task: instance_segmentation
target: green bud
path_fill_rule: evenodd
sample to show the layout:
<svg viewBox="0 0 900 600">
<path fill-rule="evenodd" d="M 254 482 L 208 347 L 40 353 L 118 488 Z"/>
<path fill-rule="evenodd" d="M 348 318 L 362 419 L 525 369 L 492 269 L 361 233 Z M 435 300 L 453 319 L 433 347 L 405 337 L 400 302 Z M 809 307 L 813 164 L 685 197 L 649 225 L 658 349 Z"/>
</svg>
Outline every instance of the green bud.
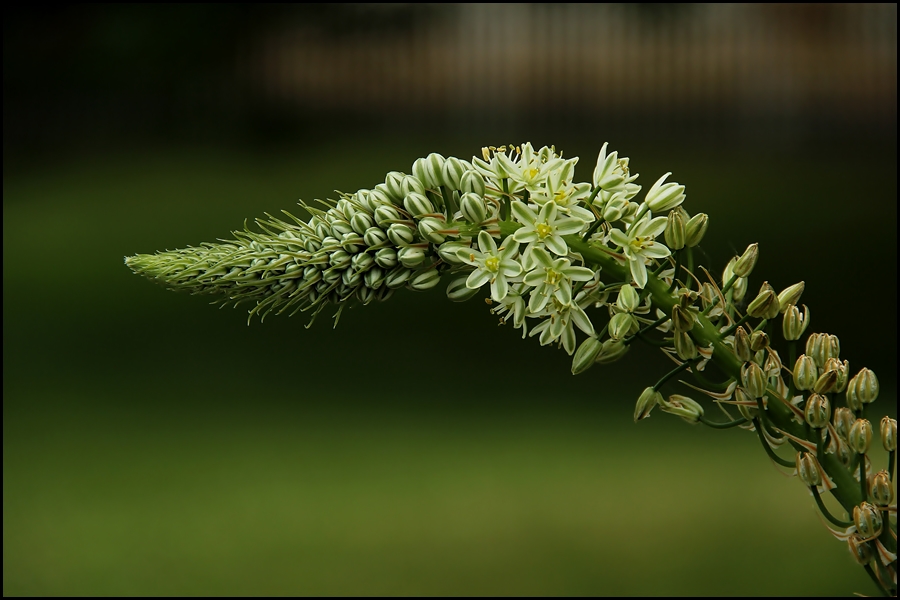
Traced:
<svg viewBox="0 0 900 600">
<path fill-rule="evenodd" d="M 424 186 L 425 180 L 420 178 L 414 174 L 413 176 L 406 175 L 401 182 L 401 189 L 403 193 L 403 198 L 413 192 L 424 195 L 426 191 L 425 184 Z M 417 163 L 421 160 L 424 164 L 424 159 L 419 159 L 415 162 Z"/>
<path fill-rule="evenodd" d="M 433 217 L 425 217 L 418 222 L 418 231 L 422 238 L 431 243 L 436 244 L 442 244 L 445 239 L 445 235 L 439 233 L 446 229 L 446 223 L 440 219 Z"/>
<path fill-rule="evenodd" d="M 469 170 L 460 177 L 460 191 L 464 193 L 473 193 L 481 197 L 483 197 L 485 193 L 485 186 L 483 177 L 474 170 Z"/>
<path fill-rule="evenodd" d="M 676 332 L 674 334 L 674 345 L 676 353 L 681 359 L 686 361 L 694 358 L 698 355 L 696 346 L 689 334 L 685 332 Z"/>
<path fill-rule="evenodd" d="M 673 209 L 681 204 L 685 200 L 684 186 L 673 182 L 663 183 L 671 173 L 667 173 L 654 183 L 648 192 L 645 198 L 645 203 L 652 212 L 658 213 Z"/>
<path fill-rule="evenodd" d="M 400 248 L 397 255 L 400 262 L 405 268 L 413 268 L 421 264 L 426 258 L 425 250 L 419 247 L 411 246 Z"/>
<path fill-rule="evenodd" d="M 897 420 L 886 416 L 882 418 L 880 425 L 881 438 L 884 449 L 888 452 L 892 452 L 896 451 L 897 441 Z"/>
<path fill-rule="evenodd" d="M 682 332 L 686 333 L 692 330 L 694 325 L 694 317 L 689 310 L 684 309 L 679 305 L 674 305 L 672 312 L 672 320 L 673 326 L 676 332 Z"/>
<path fill-rule="evenodd" d="M 353 229 L 348 221 L 341 219 L 336 219 L 331 222 L 331 232 L 334 237 L 339 239 L 345 234 L 353 232 Z"/>
<path fill-rule="evenodd" d="M 765 374 L 759 365 L 753 362 L 745 362 L 741 370 L 741 382 L 747 394 L 754 398 L 761 398 L 766 395 L 767 381 Z"/>
<path fill-rule="evenodd" d="M 667 401 L 663 401 L 659 403 L 662 411 L 679 416 L 688 423 L 694 424 L 698 423 L 700 418 L 704 415 L 704 410 L 702 406 L 691 398 L 677 394 L 675 395 L 670 395 Z"/>
<path fill-rule="evenodd" d="M 803 334 L 809 324 L 809 309 L 804 305 L 802 315 L 796 305 L 790 304 L 784 309 L 783 324 L 783 335 L 786 341 L 794 341 L 799 339 Z"/>
<path fill-rule="evenodd" d="M 459 190 L 462 175 L 472 167 L 465 162 L 455 157 L 449 157 L 443 164 L 441 170 L 442 180 L 444 184 L 452 190 Z"/>
<path fill-rule="evenodd" d="M 410 192 L 404 199 L 403 204 L 408 213 L 415 217 L 418 217 L 425 214 L 431 214 L 435 212 L 435 209 L 432 203 L 425 195 L 414 192 Z"/>
<path fill-rule="evenodd" d="M 881 470 L 870 479 L 869 486 L 869 492 L 875 506 L 884 509 L 888 508 L 892 503 L 894 499 L 894 490 L 888 470 Z"/>
<path fill-rule="evenodd" d="M 385 271 L 379 267 L 375 266 L 366 271 L 364 278 L 364 282 L 366 286 L 374 290 L 377 290 L 384 283 Z"/>
<path fill-rule="evenodd" d="M 839 407 L 834 410 L 833 423 L 838 436 L 845 440 L 848 438 L 850 430 L 855 419 L 853 412 L 850 408 L 844 407 Z"/>
<path fill-rule="evenodd" d="M 863 367 L 853 378 L 848 384 L 848 397 L 852 388 L 853 393 L 860 403 L 865 404 L 869 404 L 875 401 L 879 395 L 880 387 L 878 380 L 873 371 Z"/>
<path fill-rule="evenodd" d="M 365 212 L 359 211 L 351 218 L 350 225 L 353 231 L 360 235 L 364 235 L 367 229 L 368 229 L 374 225 L 374 221 L 372 216 Z"/>
<path fill-rule="evenodd" d="M 851 427 L 847 441 L 850 449 L 858 454 L 865 454 L 868 450 L 870 446 L 873 434 L 873 429 L 871 423 L 865 419 L 857 419 Z"/>
<path fill-rule="evenodd" d="M 740 361 L 745 363 L 751 360 L 753 354 L 750 349 L 750 338 L 743 326 L 739 326 L 735 332 L 734 339 L 734 348 L 735 354 Z"/>
<path fill-rule="evenodd" d="M 619 288 L 616 305 L 624 312 L 631 313 L 637 309 L 640 301 L 639 295 L 633 286 L 627 284 Z"/>
<path fill-rule="evenodd" d="M 628 313 L 617 313 L 610 320 L 608 329 L 609 335 L 611 339 L 617 341 L 621 340 L 628 335 L 636 321 L 632 315 Z"/>
<path fill-rule="evenodd" d="M 437 269 L 433 268 L 418 273 L 409 281 L 408 286 L 411 289 L 417 291 L 424 291 L 436 286 L 439 282 L 441 276 Z"/>
<path fill-rule="evenodd" d="M 597 364 L 609 364 L 619 361 L 628 351 L 630 346 L 620 341 L 612 340 L 611 339 L 605 341 L 596 359 Z"/>
<path fill-rule="evenodd" d="M 572 371 L 573 375 L 579 374 L 590 368 L 595 362 L 602 348 L 602 342 L 594 336 L 589 336 L 578 348 L 574 355 L 572 365 Z"/>
<path fill-rule="evenodd" d="M 789 287 L 778 294 L 779 305 L 781 313 L 785 311 L 789 305 L 796 305 L 800 298 L 805 288 L 805 282 L 802 281 Z"/>
<path fill-rule="evenodd" d="M 487 217 L 487 212 L 484 199 L 480 196 L 474 193 L 465 193 L 460 199 L 460 209 L 464 218 L 471 223 L 479 226 Z"/>
<path fill-rule="evenodd" d="M 648 417 L 653 408 L 658 404 L 662 404 L 663 400 L 662 395 L 651 387 L 647 387 L 642 393 L 639 398 L 636 405 L 634 415 L 634 421 L 636 422 Z"/>
<path fill-rule="evenodd" d="M 602 215 L 604 219 L 609 222 L 614 222 L 622 218 L 628 209 L 629 203 L 622 194 L 616 194 L 607 202 L 603 209 Z"/>
<path fill-rule="evenodd" d="M 870 543 L 866 541 L 855 532 L 848 537 L 848 547 L 851 554 L 858 564 L 862 566 L 867 566 L 872 560 L 874 556 Z"/>
<path fill-rule="evenodd" d="M 426 183 L 427 187 L 435 189 L 446 183 L 443 177 L 443 167 L 445 163 L 445 159 L 440 153 L 430 153 L 425 160 L 425 174 L 426 178 L 422 183 Z"/>
<path fill-rule="evenodd" d="M 364 243 L 363 238 L 355 232 L 351 232 L 342 235 L 340 243 L 342 248 L 349 253 L 354 254 L 362 250 Z"/>
<path fill-rule="evenodd" d="M 394 223 L 387 229 L 387 236 L 391 243 L 398 247 L 406 246 L 413 243 L 415 239 L 415 231 L 410 226 L 400 223 Z"/>
<path fill-rule="evenodd" d="M 873 505 L 867 502 L 862 502 L 859 506 L 854 506 L 853 513 L 853 521 L 857 531 L 864 540 L 870 540 L 876 538 L 882 531 L 883 522 L 879 510 Z"/>
<path fill-rule="evenodd" d="M 750 275 L 754 268 L 758 258 L 759 252 L 757 243 L 750 244 L 743 254 L 738 258 L 733 267 L 733 273 L 738 276 L 744 278 L 748 277 Z"/>
<path fill-rule="evenodd" d="M 372 213 L 382 206 L 390 206 L 394 204 L 399 204 L 402 200 L 402 196 L 398 197 L 393 197 L 386 184 L 379 184 L 375 189 L 370 191 L 361 205 L 367 207 Z"/>
<path fill-rule="evenodd" d="M 387 236 L 385 232 L 378 227 L 370 227 L 364 232 L 363 237 L 364 242 L 368 247 L 379 246 L 387 242 Z"/>
<path fill-rule="evenodd" d="M 704 213 L 699 213 L 690 219 L 685 226 L 685 245 L 688 247 L 695 247 L 701 242 L 707 230 L 709 221 L 708 215 Z"/>
<path fill-rule="evenodd" d="M 405 285 L 414 272 L 400 265 L 399 265 L 388 272 L 385 278 L 385 287 L 392 289 L 396 289 Z"/>
<path fill-rule="evenodd" d="M 672 211 L 668 214 L 666 227 L 664 231 L 664 238 L 667 246 L 673 250 L 681 250 L 685 245 L 685 226 L 683 216 L 677 211 Z"/>
<path fill-rule="evenodd" d="M 351 260 L 351 265 L 354 270 L 363 273 L 375 265 L 374 259 L 370 254 L 364 253 L 360 253 L 353 256 Z"/>
<path fill-rule="evenodd" d="M 750 336 L 750 348 L 751 352 L 756 353 L 764 349 L 769 346 L 769 339 L 767 334 L 763 331 L 754 331 Z"/>
<path fill-rule="evenodd" d="M 809 487 L 815 487 L 821 485 L 822 479 L 818 463 L 814 456 L 808 452 L 798 452 L 796 459 L 796 468 L 798 476 L 803 483 Z"/>
<path fill-rule="evenodd" d="M 807 423 L 814 429 L 820 429 L 826 427 L 830 420 L 831 412 L 831 406 L 827 397 L 819 394 L 812 394 L 808 399 L 805 406 L 805 418 Z"/>
<path fill-rule="evenodd" d="M 377 265 L 385 269 L 390 269 L 396 266 L 398 262 L 396 249 L 390 248 L 382 248 L 375 253 L 375 261 Z"/>
<path fill-rule="evenodd" d="M 741 302 L 744 298 L 748 290 L 748 280 L 745 278 L 740 278 L 735 281 L 732 287 L 731 291 L 732 295 L 732 300 L 736 303 Z"/>
<path fill-rule="evenodd" d="M 747 313 L 751 316 L 756 318 L 771 319 L 779 314 L 779 305 L 778 300 L 773 288 L 766 282 L 764 282 L 757 297 L 750 303 L 747 309 Z"/>
<path fill-rule="evenodd" d="M 822 373 L 832 371 L 836 373 L 836 379 L 833 392 L 840 393 L 846 389 L 848 383 L 849 371 L 849 361 L 845 360 L 842 364 L 838 358 L 830 358 L 825 362 Z"/>
<path fill-rule="evenodd" d="M 838 374 L 834 371 L 824 371 L 821 376 L 818 377 L 813 387 L 813 391 L 818 394 L 823 394 L 832 392 L 836 386 Z"/>
<path fill-rule="evenodd" d="M 384 228 L 390 227 L 394 222 L 402 220 L 402 218 L 398 210 L 393 206 L 380 206 L 374 210 L 374 218 L 375 222 L 379 227 Z"/>
<path fill-rule="evenodd" d="M 396 171 L 390 171 L 385 178 L 385 189 L 387 197 L 394 203 L 400 203 L 405 196 L 405 191 L 404 193 L 401 187 L 402 181 L 405 176 L 404 174 Z"/>
<path fill-rule="evenodd" d="M 343 250 L 336 250 L 329 255 L 329 264 L 336 269 L 344 269 L 350 265 L 351 255 Z"/>
<path fill-rule="evenodd" d="M 447 296 L 451 301 L 458 302 L 465 302 L 481 292 L 480 288 L 471 289 L 466 286 L 466 282 L 468 275 L 467 274 L 450 281 L 446 291 Z"/>
<path fill-rule="evenodd" d="M 437 253 L 444 262 L 453 265 L 464 264 L 458 257 L 458 252 L 463 249 L 467 250 L 471 250 L 471 246 L 467 243 L 455 242 L 446 242 L 437 247 Z"/>
</svg>

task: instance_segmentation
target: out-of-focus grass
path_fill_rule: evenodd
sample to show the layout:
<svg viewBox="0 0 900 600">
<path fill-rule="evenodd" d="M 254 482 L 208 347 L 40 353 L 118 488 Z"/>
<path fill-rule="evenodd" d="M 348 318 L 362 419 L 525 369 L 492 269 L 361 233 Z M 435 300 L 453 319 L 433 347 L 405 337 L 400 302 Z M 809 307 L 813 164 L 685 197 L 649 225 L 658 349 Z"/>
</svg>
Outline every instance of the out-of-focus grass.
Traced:
<svg viewBox="0 0 900 600">
<path fill-rule="evenodd" d="M 302 320 L 277 318 L 247 328 L 241 311 L 213 311 L 203 300 L 168 293 L 127 272 L 122 256 L 223 238 L 246 218 L 293 207 L 292 202 L 373 185 L 390 169 L 408 169 L 412 158 L 436 147 L 412 141 L 379 145 L 349 144 L 264 157 L 226 152 L 164 153 L 84 160 L 4 177 L 4 594 L 838 594 L 875 591 L 844 549 L 820 526 L 809 497 L 795 480 L 778 476 L 748 432 L 702 430 L 661 414 L 635 427 L 629 417 L 637 394 L 667 367 L 638 348 L 621 363 L 572 378 L 565 354 L 499 327 L 481 302 L 449 304 L 441 292 L 398 295 L 386 304 L 346 311 L 336 332 L 325 321 L 306 331 Z M 816 324 L 868 303 L 865 294 L 822 294 L 833 272 L 854 272 L 858 286 L 874 288 L 870 275 L 890 262 L 859 264 L 839 248 L 785 242 L 840 230 L 847 197 L 821 174 L 837 172 L 841 157 L 811 158 L 792 164 L 790 177 L 772 168 L 770 157 L 675 157 L 681 165 L 635 152 L 633 164 L 649 181 L 669 168 L 688 186 L 688 210 L 711 213 L 710 250 L 728 258 L 723 244 L 765 240 L 759 267 L 779 287 L 806 276 Z M 887 156 L 881 164 L 858 160 L 858 170 L 873 173 L 869 196 L 854 198 L 854 209 L 893 213 L 869 223 L 876 255 L 896 255 L 895 206 L 882 200 L 896 195 L 895 160 Z M 854 368 L 886 352 L 856 320 L 838 332 Z M 811 223 L 798 208 L 815 204 L 821 218 Z M 873 412 L 896 411 L 892 393 Z M 582 175 L 593 165 L 585 153 Z"/>
</svg>

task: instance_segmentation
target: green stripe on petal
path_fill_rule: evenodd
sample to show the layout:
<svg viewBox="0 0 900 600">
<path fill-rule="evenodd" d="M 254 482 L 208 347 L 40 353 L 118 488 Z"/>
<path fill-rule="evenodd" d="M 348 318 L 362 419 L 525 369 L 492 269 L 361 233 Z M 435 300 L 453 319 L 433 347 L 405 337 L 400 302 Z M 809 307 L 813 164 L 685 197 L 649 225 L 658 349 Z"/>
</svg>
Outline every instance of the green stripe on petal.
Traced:
<svg viewBox="0 0 900 600">
<path fill-rule="evenodd" d="M 480 287 L 490 280 L 492 274 L 484 269 L 477 269 L 468 276 L 466 282 L 466 286 L 471 289 L 476 289 Z"/>
</svg>

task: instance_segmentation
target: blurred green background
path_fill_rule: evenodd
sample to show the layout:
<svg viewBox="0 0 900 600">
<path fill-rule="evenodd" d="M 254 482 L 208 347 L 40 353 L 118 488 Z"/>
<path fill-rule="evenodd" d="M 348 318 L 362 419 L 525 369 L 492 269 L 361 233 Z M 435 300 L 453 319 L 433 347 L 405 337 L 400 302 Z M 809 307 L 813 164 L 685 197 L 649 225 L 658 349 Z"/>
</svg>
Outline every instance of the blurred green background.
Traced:
<svg viewBox="0 0 900 600">
<path fill-rule="evenodd" d="M 295 203 L 371 186 L 429 152 L 468 157 L 485 145 L 530 140 L 582 157 L 577 175 L 587 180 L 602 142 L 630 157 L 645 186 L 667 171 L 687 187 L 687 210 L 711 214 L 703 259 L 717 274 L 733 253 L 758 240 L 762 251 L 750 291 L 767 278 L 778 290 L 803 278 L 814 331 L 837 333 L 852 368 L 875 368 L 883 388 L 872 414 L 896 414 L 896 5 L 824 7 L 488 6 L 86 7 L 23 9 L 4 13 L 3 337 L 3 555 L 5 595 L 332 594 L 827 595 L 876 592 L 849 554 L 821 525 L 810 497 L 795 480 L 779 475 L 748 432 L 702 430 L 660 413 L 636 426 L 630 417 L 639 392 L 667 369 L 665 358 L 642 347 L 615 365 L 571 377 L 567 355 L 500 326 L 481 300 L 450 304 L 440 288 L 424 294 L 398 293 L 387 303 L 345 311 L 336 330 L 324 315 L 308 331 L 302 318 L 274 317 L 247 327 L 243 310 L 215 310 L 202 298 L 173 294 L 129 273 L 121 258 L 226 237 L 246 219 L 295 207 Z"/>
</svg>

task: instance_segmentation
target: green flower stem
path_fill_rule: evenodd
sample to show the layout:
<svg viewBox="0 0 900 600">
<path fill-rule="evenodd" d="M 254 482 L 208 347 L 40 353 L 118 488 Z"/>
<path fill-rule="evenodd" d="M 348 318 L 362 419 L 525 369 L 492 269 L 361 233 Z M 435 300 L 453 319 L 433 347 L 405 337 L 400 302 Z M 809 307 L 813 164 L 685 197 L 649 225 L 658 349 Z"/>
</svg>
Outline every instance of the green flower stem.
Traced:
<svg viewBox="0 0 900 600">
<path fill-rule="evenodd" d="M 602 220 L 597 218 L 587 231 L 582 238 L 582 241 L 587 242 L 590 238 L 602 224 Z"/>
<path fill-rule="evenodd" d="M 726 390 L 732 381 L 731 379 L 721 383 L 716 383 L 707 379 L 699 370 L 695 369 L 691 373 L 701 385 L 707 388 L 722 391 Z"/>
<path fill-rule="evenodd" d="M 868 499 L 867 480 L 865 474 L 865 466 L 866 460 L 865 454 L 859 454 L 859 482 L 862 498 L 864 502 Z"/>
<path fill-rule="evenodd" d="M 665 315 L 652 323 L 647 325 L 638 331 L 635 335 L 628 338 L 624 340 L 624 344 L 628 345 L 632 342 L 638 337 L 654 329 L 669 320 L 670 316 Z M 646 339 L 642 337 L 641 339 Z"/>
<path fill-rule="evenodd" d="M 739 276 L 733 275 L 729 280 L 724 286 L 721 291 L 723 295 L 727 293 L 737 280 Z M 707 316 L 712 309 L 717 305 L 721 296 L 716 295 L 710 305 L 702 311 L 701 315 Z"/>
<path fill-rule="evenodd" d="M 678 276 L 681 268 L 681 259 L 682 261 L 683 250 L 678 250 L 675 252 L 676 256 L 675 270 L 674 270 L 671 284 L 668 289 L 669 294 L 674 291 L 677 285 Z"/>
<path fill-rule="evenodd" d="M 452 218 L 452 217 L 459 209 L 454 200 L 453 196 L 453 192 L 445 185 L 441 187 L 441 193 L 443 197 L 444 204 L 447 208 L 448 215 Z"/>
<path fill-rule="evenodd" d="M 816 486 L 810 486 L 810 490 L 820 511 L 827 520 L 838 527 L 844 529 L 852 525 L 852 522 L 843 521 L 833 516 L 824 504 Z"/>
<path fill-rule="evenodd" d="M 685 249 L 687 260 L 687 269 L 693 276 L 694 268 L 693 247 L 688 247 Z M 686 289 L 691 290 L 693 282 L 693 277 L 687 277 L 685 283 Z"/>
<path fill-rule="evenodd" d="M 665 375 L 653 386 L 653 390 L 657 391 L 670 380 L 679 373 L 689 368 L 696 361 L 692 360 L 691 361 L 687 361 L 676 367 L 671 371 Z"/>
<path fill-rule="evenodd" d="M 772 460 L 778 464 L 785 467 L 791 468 L 796 467 L 794 463 L 785 459 L 784 459 L 776 454 L 769 445 L 765 438 L 762 428 L 763 426 L 759 418 L 752 420 L 761 443 L 766 453 L 770 458 Z"/>
<path fill-rule="evenodd" d="M 867 573 L 876 585 L 883 596 L 888 597 L 894 595 L 884 588 L 876 575 L 872 569 L 870 563 L 864 566 Z"/>
<path fill-rule="evenodd" d="M 747 419 L 743 417 L 732 421 L 721 423 L 711 421 L 707 419 L 702 415 L 698 418 L 700 422 L 712 428 L 719 429 L 726 429 L 735 427 L 743 424 L 747 422 Z"/>
<path fill-rule="evenodd" d="M 891 482 L 895 481 L 894 480 L 895 463 L 896 451 L 889 451 L 889 462 L 888 469 Z"/>
<path fill-rule="evenodd" d="M 726 337 L 734 333 L 737 329 L 737 328 L 745 323 L 751 318 L 750 315 L 745 315 L 737 321 L 730 327 L 722 333 L 722 337 Z"/>
</svg>

